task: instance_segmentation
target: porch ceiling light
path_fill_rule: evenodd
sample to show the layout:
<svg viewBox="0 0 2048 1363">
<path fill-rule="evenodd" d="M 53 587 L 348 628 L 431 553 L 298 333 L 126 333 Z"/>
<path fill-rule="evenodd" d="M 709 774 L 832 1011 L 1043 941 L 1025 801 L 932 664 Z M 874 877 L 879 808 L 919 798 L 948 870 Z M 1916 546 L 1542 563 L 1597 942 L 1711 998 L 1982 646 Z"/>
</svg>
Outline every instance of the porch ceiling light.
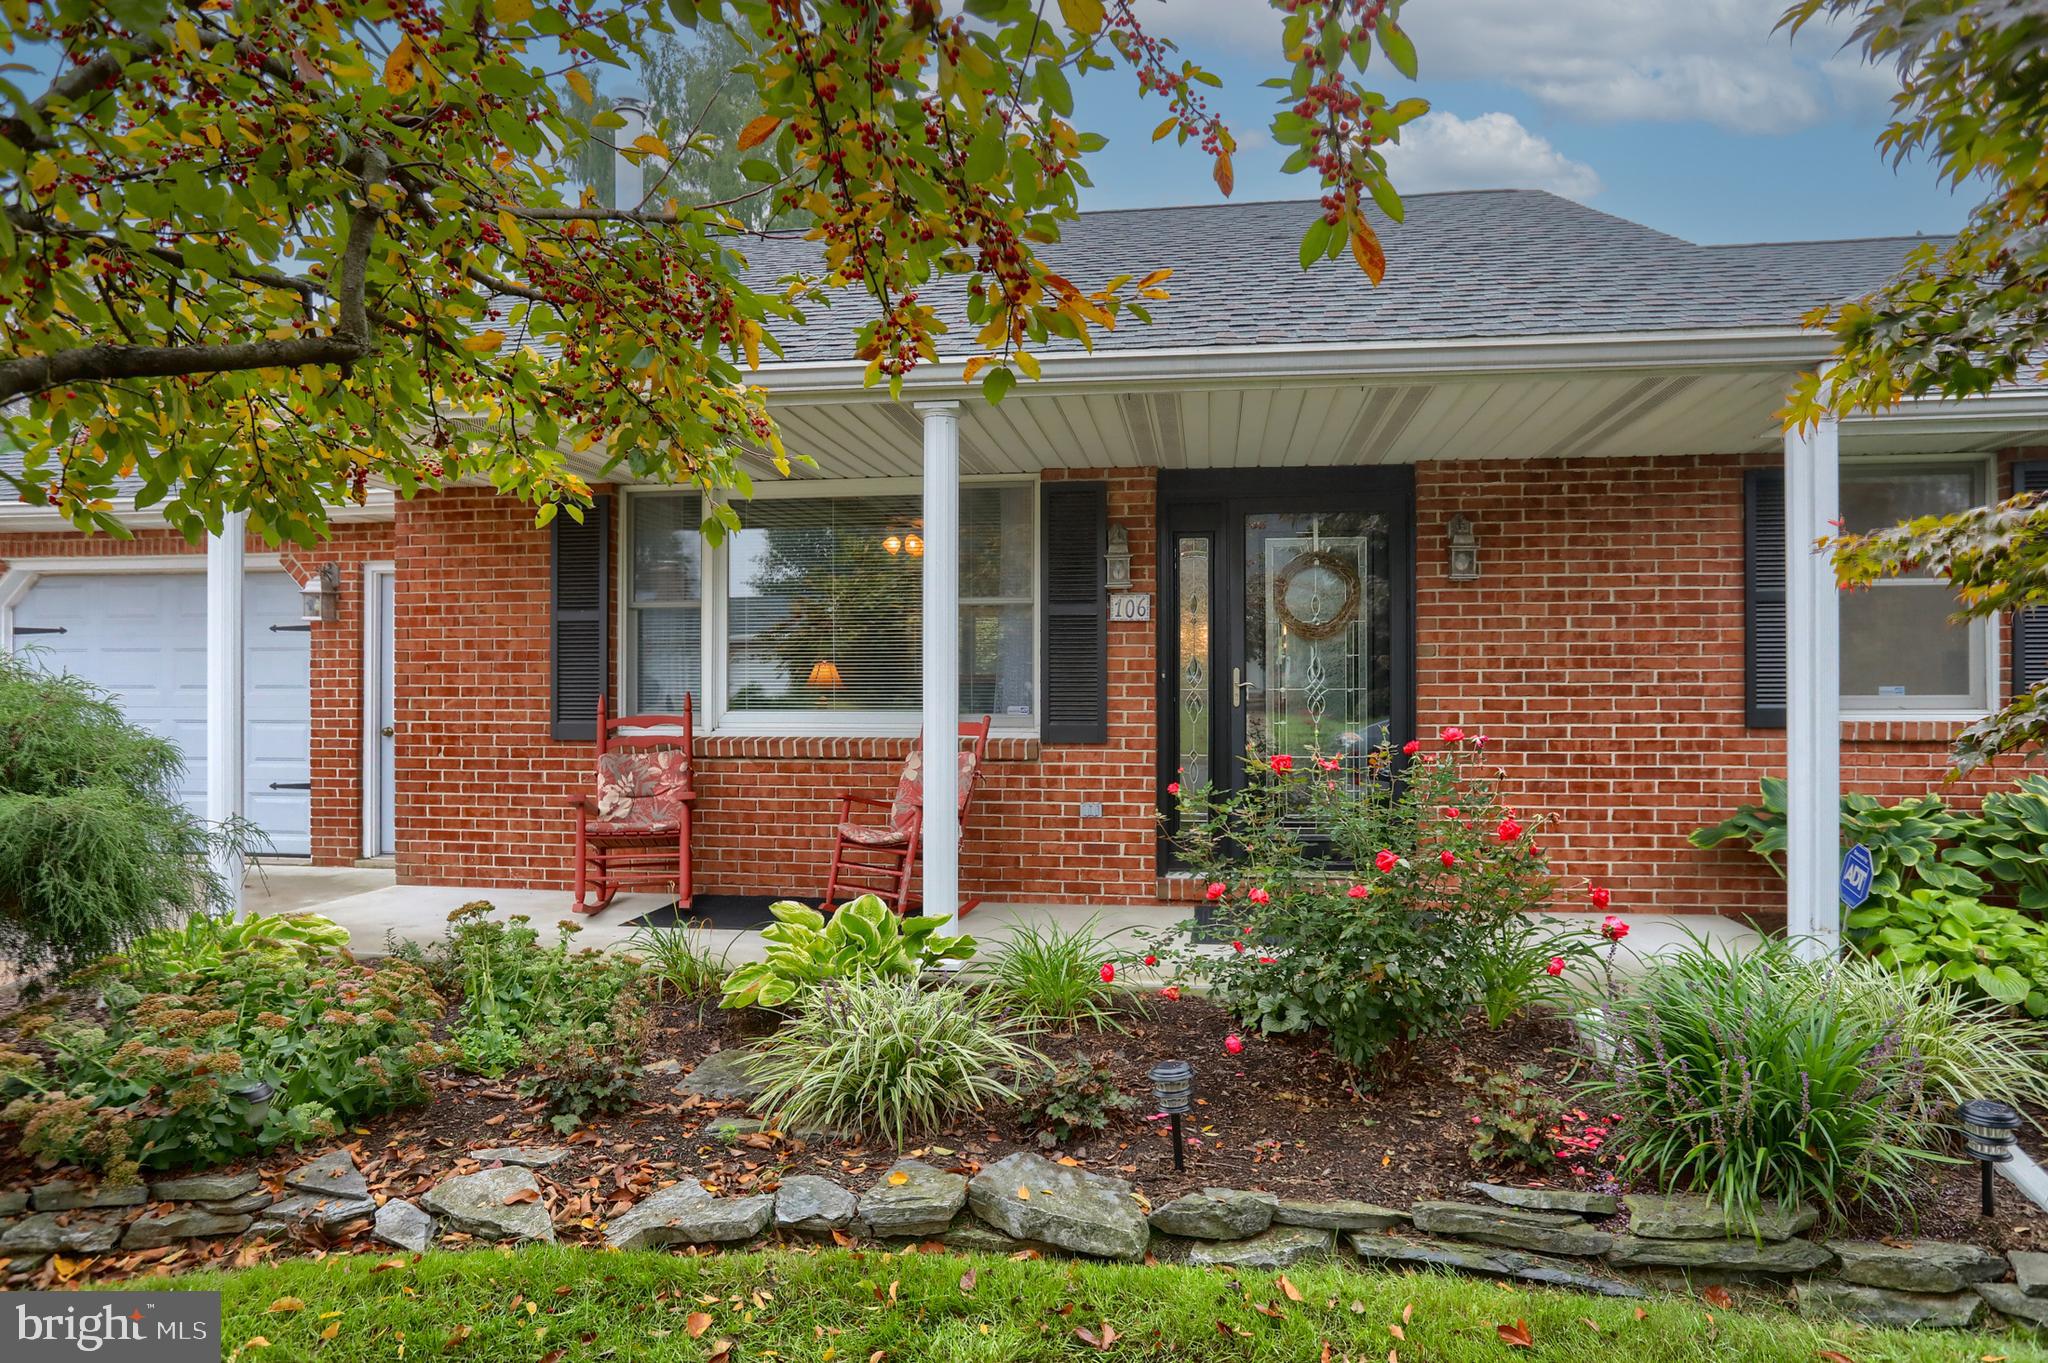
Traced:
<svg viewBox="0 0 2048 1363">
<path fill-rule="evenodd" d="M 1448 579 L 1454 581 L 1476 580 L 1480 577 L 1479 550 L 1476 532 L 1470 520 L 1461 513 L 1453 516 L 1448 526 Z"/>
<path fill-rule="evenodd" d="M 904 550 L 913 558 L 921 558 L 924 552 L 924 541 L 918 534 L 912 534 L 905 537 L 903 544 Z"/>
<path fill-rule="evenodd" d="M 891 533 L 882 542 L 882 546 L 886 552 L 893 556 L 899 554 L 903 548 L 903 541 L 901 537 Z"/>
<path fill-rule="evenodd" d="M 1986 1217 L 1993 1215 L 1993 1165 L 2009 1162 L 2014 1158 L 2018 1132 L 2023 1120 L 2020 1113 L 2010 1105 L 1999 1100 L 1978 1098 L 1961 1104 L 1959 1114 L 1968 1154 L 1980 1163 L 1982 1214 Z"/>
<path fill-rule="evenodd" d="M 843 680 L 835 662 L 830 659 L 820 659 L 814 665 L 810 672 L 808 680 L 810 686 L 827 689 L 836 689 L 843 686 Z"/>
<path fill-rule="evenodd" d="M 340 589 L 340 570 L 338 565 L 330 563 L 319 566 L 300 587 L 301 605 L 301 621 L 307 623 L 332 623 L 337 618 Z"/>
</svg>

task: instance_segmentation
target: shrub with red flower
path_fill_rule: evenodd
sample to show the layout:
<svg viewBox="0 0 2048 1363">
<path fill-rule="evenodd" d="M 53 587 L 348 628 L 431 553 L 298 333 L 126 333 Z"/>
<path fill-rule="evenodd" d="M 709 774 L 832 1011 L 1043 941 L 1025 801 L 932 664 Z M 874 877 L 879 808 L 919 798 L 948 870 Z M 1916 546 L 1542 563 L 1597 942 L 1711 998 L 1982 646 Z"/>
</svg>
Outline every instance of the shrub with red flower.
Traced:
<svg viewBox="0 0 2048 1363">
<path fill-rule="evenodd" d="M 1611 903 L 1611 891 L 1605 886 L 1595 886 L 1590 888 L 1588 895 L 1589 900 L 1595 909 L 1605 911 Z"/>
<path fill-rule="evenodd" d="M 1333 1054 L 1361 1068 L 1398 1060 L 1414 1042 L 1458 1027 L 1473 1004 L 1492 998 L 1496 979 L 1515 973 L 1522 999 L 1563 944 L 1525 940 L 1504 929 L 1549 901 L 1555 884 L 1535 838 L 1545 819 L 1507 808 L 1497 766 L 1483 765 L 1461 729 L 1451 726 L 1442 735 L 1445 747 L 1424 754 L 1394 783 L 1391 747 L 1372 753 L 1249 754 L 1250 767 L 1264 776 L 1239 792 L 1186 788 L 1169 835 L 1178 860 L 1207 883 L 1243 886 L 1242 932 L 1229 954 L 1203 953 L 1161 940 L 1153 949 L 1187 974 L 1204 979 L 1248 1032 L 1325 1031 Z M 1332 863 L 1372 868 L 1370 886 L 1332 873 Z M 1245 938 L 1261 949 L 1247 954 Z"/>
<path fill-rule="evenodd" d="M 1610 914 L 1603 919 L 1600 930 L 1601 936 L 1611 942 L 1618 943 L 1629 934 L 1630 928 L 1627 923 L 1617 916 Z"/>
<path fill-rule="evenodd" d="M 1419 740 L 1410 739 L 1402 745 L 1402 753 L 1407 756 L 1415 756 L 1419 751 L 1421 746 Z"/>
<path fill-rule="evenodd" d="M 1446 726 L 1440 730 L 1439 740 L 1446 744 L 1456 744 L 1464 741 L 1465 737 L 1464 731 L 1460 727 L 1454 726 Z"/>
</svg>

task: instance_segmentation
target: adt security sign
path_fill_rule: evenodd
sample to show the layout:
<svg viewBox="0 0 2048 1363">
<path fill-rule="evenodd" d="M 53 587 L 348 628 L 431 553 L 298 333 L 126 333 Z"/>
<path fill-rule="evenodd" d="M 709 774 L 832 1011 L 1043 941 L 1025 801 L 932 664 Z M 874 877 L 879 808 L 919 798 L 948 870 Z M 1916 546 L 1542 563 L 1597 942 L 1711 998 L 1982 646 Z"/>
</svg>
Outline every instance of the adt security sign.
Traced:
<svg viewBox="0 0 2048 1363">
<path fill-rule="evenodd" d="M 1842 859 L 1839 886 L 1840 901 L 1845 908 L 1853 910 L 1861 906 L 1872 892 L 1874 875 L 1874 860 L 1867 846 L 1858 844 L 1847 850 Z"/>
</svg>

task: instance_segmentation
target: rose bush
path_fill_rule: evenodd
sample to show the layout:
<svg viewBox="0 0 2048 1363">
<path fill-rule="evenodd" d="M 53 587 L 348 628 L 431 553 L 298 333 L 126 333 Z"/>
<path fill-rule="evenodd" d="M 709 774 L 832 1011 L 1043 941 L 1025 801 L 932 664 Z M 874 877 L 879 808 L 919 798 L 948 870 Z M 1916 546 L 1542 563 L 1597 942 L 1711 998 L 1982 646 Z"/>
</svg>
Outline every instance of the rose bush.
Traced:
<svg viewBox="0 0 2048 1363">
<path fill-rule="evenodd" d="M 1586 934 L 1554 929 L 1532 932 L 1524 915 L 1548 904 L 1557 883 L 1537 842 L 1545 818 L 1507 805 L 1498 788 L 1501 772 L 1482 760 L 1485 737 L 1446 727 L 1433 751 L 1413 742 L 1401 751 L 1413 759 L 1400 769 L 1387 746 L 1361 757 L 1250 755 L 1258 779 L 1240 793 L 1184 786 L 1172 841 L 1180 861 L 1205 882 L 1208 913 L 1233 933 L 1231 953 L 1217 955 L 1159 944 L 1183 972 L 1206 980 L 1234 1017 L 1267 1033 L 1325 1030 L 1333 1052 L 1357 1067 L 1398 1068 L 1413 1042 L 1451 1030 L 1480 1002 L 1501 1019 L 1563 986 L 1544 968 L 1552 957 L 1577 958 L 1592 949 Z"/>
</svg>

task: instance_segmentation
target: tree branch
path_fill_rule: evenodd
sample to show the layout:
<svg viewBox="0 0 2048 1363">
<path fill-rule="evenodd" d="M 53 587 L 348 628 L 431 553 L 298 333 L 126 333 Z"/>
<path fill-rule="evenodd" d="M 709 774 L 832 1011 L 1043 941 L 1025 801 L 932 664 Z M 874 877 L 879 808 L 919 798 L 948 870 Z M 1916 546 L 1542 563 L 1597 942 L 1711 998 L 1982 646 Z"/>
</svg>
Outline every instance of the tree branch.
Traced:
<svg viewBox="0 0 2048 1363">
<path fill-rule="evenodd" d="M 118 379 L 175 377 L 256 369 L 354 363 L 369 352 L 368 339 L 339 335 L 206 346 L 142 346 L 98 345 L 0 362 L 0 403 L 69 383 Z"/>
<path fill-rule="evenodd" d="M 369 193 L 373 187 L 384 182 L 388 171 L 389 158 L 382 148 L 372 145 L 363 152 L 360 179 L 364 195 L 362 201 L 352 212 L 338 273 L 339 333 L 354 340 L 360 352 L 369 350 L 371 327 L 365 300 L 365 285 L 369 250 L 381 216 Z"/>
</svg>

